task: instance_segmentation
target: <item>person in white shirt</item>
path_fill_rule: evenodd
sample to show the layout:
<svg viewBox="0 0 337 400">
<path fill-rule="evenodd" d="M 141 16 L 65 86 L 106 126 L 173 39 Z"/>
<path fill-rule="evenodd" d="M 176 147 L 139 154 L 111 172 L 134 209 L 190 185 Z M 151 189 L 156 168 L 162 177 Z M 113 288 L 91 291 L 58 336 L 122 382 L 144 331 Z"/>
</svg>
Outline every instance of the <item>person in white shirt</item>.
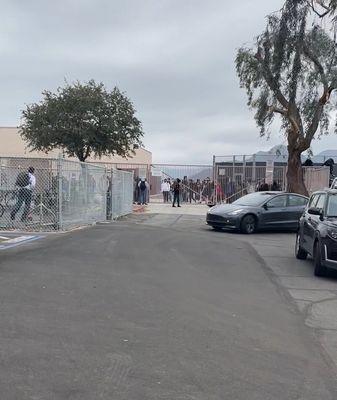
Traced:
<svg viewBox="0 0 337 400">
<path fill-rule="evenodd" d="M 34 189 L 36 185 L 35 169 L 33 167 L 29 167 L 27 172 L 23 172 L 19 173 L 16 181 L 16 185 L 19 189 L 17 202 L 13 209 L 11 213 L 11 219 L 15 220 L 16 215 L 19 211 L 23 204 L 25 204 L 23 214 L 22 212 L 21 221 L 24 222 L 26 221 L 29 213 L 32 199 L 32 194 Z"/>
<path fill-rule="evenodd" d="M 165 178 L 161 185 L 161 191 L 163 195 L 163 197 L 164 203 L 165 203 L 169 202 L 169 198 L 170 188 L 171 190 L 170 185 L 167 181 Z"/>
</svg>

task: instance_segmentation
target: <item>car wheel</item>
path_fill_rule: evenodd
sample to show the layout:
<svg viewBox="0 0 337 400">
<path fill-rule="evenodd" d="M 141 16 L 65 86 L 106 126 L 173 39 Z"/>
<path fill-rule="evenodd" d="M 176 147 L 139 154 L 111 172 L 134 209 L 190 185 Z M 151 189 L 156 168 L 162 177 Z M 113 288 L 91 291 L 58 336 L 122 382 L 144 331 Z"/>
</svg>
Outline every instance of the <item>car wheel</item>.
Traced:
<svg viewBox="0 0 337 400">
<path fill-rule="evenodd" d="M 242 219 L 240 227 L 241 232 L 245 233 L 246 234 L 251 234 L 255 232 L 257 226 L 257 222 L 255 217 L 252 215 L 247 215 Z"/>
<path fill-rule="evenodd" d="M 297 233 L 296 238 L 295 251 L 295 255 L 297 259 L 304 260 L 306 259 L 308 255 L 307 251 L 306 251 L 301 247 L 300 240 L 300 235 L 301 234 Z"/>
<path fill-rule="evenodd" d="M 327 272 L 327 268 L 322 265 L 322 258 L 321 251 L 321 247 L 318 241 L 316 241 L 314 249 L 314 261 L 315 267 L 314 272 L 315 276 L 322 276 L 326 275 Z"/>
</svg>

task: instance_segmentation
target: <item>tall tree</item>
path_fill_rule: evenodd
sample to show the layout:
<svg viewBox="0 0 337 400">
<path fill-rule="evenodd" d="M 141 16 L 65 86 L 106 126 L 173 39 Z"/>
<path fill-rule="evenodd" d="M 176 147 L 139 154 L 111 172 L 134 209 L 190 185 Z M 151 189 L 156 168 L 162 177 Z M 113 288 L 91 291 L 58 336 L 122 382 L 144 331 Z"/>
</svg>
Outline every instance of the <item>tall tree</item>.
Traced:
<svg viewBox="0 0 337 400">
<path fill-rule="evenodd" d="M 307 194 L 301 166 L 301 154 L 310 148 L 312 140 L 316 134 L 327 134 L 331 126 L 332 116 L 330 112 L 335 104 L 333 92 L 337 87 L 337 59 L 335 43 L 325 31 L 318 26 L 312 26 L 307 1 L 299 0 L 286 0 L 284 6 L 280 12 L 269 16 L 266 29 L 257 39 L 253 48 L 239 48 L 236 59 L 236 66 L 241 86 L 246 89 L 248 96 L 248 105 L 255 110 L 255 118 L 262 136 L 270 134 L 270 126 L 277 114 L 281 117 L 281 127 L 287 139 L 288 145 L 288 169 L 287 174 L 288 190 L 302 194 Z M 336 132 L 337 126 L 333 126 Z"/>
<path fill-rule="evenodd" d="M 31 149 L 41 151 L 48 152 L 54 149 L 62 149 L 67 155 L 72 157 L 76 156 L 79 160 L 84 162 L 89 156 L 101 157 L 105 155 L 112 155 L 116 154 L 125 157 L 132 154 L 134 145 L 140 144 L 143 133 L 141 124 L 135 115 L 135 110 L 131 101 L 116 87 L 111 92 L 107 91 L 102 82 L 98 84 L 92 80 L 84 84 L 77 82 L 72 85 L 68 84 L 62 88 L 58 88 L 56 92 L 44 91 L 42 101 L 28 106 L 23 112 L 23 122 L 20 128 L 21 135 Z"/>
</svg>

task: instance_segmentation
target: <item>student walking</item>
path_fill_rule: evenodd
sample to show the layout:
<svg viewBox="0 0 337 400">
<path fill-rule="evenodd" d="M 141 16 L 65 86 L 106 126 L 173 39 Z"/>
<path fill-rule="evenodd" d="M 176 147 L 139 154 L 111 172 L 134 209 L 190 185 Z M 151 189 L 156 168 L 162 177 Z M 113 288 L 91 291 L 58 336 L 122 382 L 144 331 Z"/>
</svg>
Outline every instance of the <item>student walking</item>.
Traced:
<svg viewBox="0 0 337 400">
<path fill-rule="evenodd" d="M 173 199 L 173 203 L 172 207 L 175 207 L 176 201 L 178 207 L 182 207 L 180 205 L 181 185 L 181 181 L 179 178 L 174 182 L 173 187 L 173 195 L 174 193 Z"/>
<path fill-rule="evenodd" d="M 16 215 L 19 211 L 23 204 L 25 204 L 23 214 L 22 212 L 21 221 L 24 222 L 26 221 L 29 213 L 32 199 L 32 193 L 36 185 L 36 179 L 34 174 L 35 170 L 33 167 L 29 167 L 27 172 L 20 172 L 17 177 L 16 184 L 15 184 L 19 189 L 18 195 L 17 202 L 13 209 L 11 213 L 11 220 L 15 220 Z"/>
</svg>

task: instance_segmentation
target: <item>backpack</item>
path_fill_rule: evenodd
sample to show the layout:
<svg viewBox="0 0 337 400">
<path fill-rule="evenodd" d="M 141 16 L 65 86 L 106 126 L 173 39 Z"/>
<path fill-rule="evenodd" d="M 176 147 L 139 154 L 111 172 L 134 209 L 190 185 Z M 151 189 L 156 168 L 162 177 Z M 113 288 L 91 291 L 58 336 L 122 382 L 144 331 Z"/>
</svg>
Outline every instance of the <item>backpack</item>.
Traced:
<svg viewBox="0 0 337 400">
<path fill-rule="evenodd" d="M 145 181 L 141 181 L 140 186 L 140 190 L 142 191 L 146 190 L 146 185 Z"/>
<path fill-rule="evenodd" d="M 18 186 L 22 188 L 28 186 L 30 183 L 30 178 L 28 172 L 20 172 L 17 177 L 16 182 L 16 186 Z"/>
</svg>

